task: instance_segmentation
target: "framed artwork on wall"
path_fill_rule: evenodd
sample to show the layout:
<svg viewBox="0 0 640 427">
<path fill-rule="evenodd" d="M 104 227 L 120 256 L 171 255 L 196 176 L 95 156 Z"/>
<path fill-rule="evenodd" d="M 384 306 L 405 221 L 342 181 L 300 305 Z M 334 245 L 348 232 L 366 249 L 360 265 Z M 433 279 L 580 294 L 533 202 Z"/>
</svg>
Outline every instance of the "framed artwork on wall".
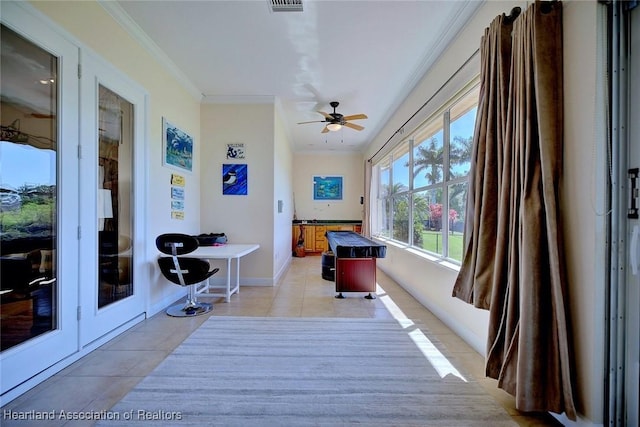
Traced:
<svg viewBox="0 0 640 427">
<path fill-rule="evenodd" d="M 248 195 L 248 164 L 223 164 L 222 171 L 222 185 L 223 195 Z"/>
<path fill-rule="evenodd" d="M 227 159 L 245 159 L 245 147 L 243 143 L 235 143 L 231 144 L 227 144 L 227 151 L 226 155 Z"/>
<path fill-rule="evenodd" d="M 313 176 L 313 201 L 332 201 L 343 200 L 343 176 Z"/>
<path fill-rule="evenodd" d="M 163 141 L 163 165 L 185 171 L 192 172 L 193 158 L 193 138 L 189 135 L 172 124 L 163 117 L 163 131 L 162 135 Z"/>
</svg>

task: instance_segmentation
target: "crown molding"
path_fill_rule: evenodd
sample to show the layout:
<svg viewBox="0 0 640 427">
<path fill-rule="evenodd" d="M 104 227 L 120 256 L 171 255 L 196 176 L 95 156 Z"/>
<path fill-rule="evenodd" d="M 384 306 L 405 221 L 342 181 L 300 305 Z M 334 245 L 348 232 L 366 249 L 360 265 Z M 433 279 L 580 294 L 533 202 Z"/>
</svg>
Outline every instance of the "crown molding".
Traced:
<svg viewBox="0 0 640 427">
<path fill-rule="evenodd" d="M 126 12 L 117 2 L 106 0 L 96 0 L 113 18 L 120 25 L 137 41 L 179 82 L 198 102 L 202 102 L 203 94 L 179 68 L 166 54 L 140 27 Z"/>
<path fill-rule="evenodd" d="M 383 117 L 392 117 L 398 108 L 402 105 L 413 90 L 421 81 L 429 70 L 446 50 L 449 45 L 454 41 L 456 36 L 472 17 L 480 7 L 484 1 L 470 0 L 456 2 L 458 6 L 451 14 L 451 16 L 442 21 L 449 23 L 441 34 L 438 40 L 435 44 L 423 57 L 420 63 L 398 93 L 395 102 L 392 103 Z M 372 134 L 376 139 L 387 123 L 380 122 L 378 126 L 372 130 Z"/>
<path fill-rule="evenodd" d="M 405 93 L 405 98 L 422 79 L 430 68 L 434 65 L 437 60 L 446 50 L 449 45 L 453 42 L 460 31 L 466 24 L 482 3 L 478 1 L 469 0 L 462 2 L 457 2 L 458 8 L 450 13 L 452 15 L 442 21 L 448 23 L 435 44 L 435 46 L 426 53 L 421 62 L 405 85 L 401 93 Z"/>
</svg>

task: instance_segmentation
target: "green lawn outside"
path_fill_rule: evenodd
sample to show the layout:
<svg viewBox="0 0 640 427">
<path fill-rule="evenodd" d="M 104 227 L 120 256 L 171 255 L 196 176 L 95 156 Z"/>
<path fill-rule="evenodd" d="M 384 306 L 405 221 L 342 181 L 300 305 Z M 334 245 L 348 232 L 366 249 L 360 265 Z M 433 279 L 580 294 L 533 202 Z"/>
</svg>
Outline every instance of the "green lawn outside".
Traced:
<svg viewBox="0 0 640 427">
<path fill-rule="evenodd" d="M 24 202 L 19 209 L 5 212 L 0 212 L 0 233 L 3 239 L 9 239 L 33 236 L 43 232 L 48 235 L 55 233 L 55 224 L 53 220 L 54 214 L 56 207 L 53 200 L 49 200 L 45 203 Z"/>
<path fill-rule="evenodd" d="M 439 231 L 426 231 L 422 233 L 423 241 L 422 248 L 428 251 L 440 254 L 442 254 L 442 233 Z M 463 252 L 463 234 L 455 232 L 448 235 L 449 249 L 449 258 L 461 261 Z"/>
</svg>

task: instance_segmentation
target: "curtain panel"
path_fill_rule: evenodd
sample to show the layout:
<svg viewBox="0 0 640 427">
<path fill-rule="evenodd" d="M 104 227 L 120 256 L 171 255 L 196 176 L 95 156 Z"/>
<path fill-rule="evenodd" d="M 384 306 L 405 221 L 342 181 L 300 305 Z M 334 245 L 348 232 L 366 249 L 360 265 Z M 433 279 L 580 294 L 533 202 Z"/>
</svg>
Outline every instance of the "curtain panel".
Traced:
<svg viewBox="0 0 640 427">
<path fill-rule="evenodd" d="M 536 2 L 514 20 L 504 15 L 496 17 L 481 39 L 481 89 L 473 142 L 473 152 L 466 217 L 473 220 L 467 222 L 465 254 L 453 291 L 453 296 L 490 312 L 486 362 L 486 376 L 498 379 L 498 386 L 516 397 L 516 408 L 524 412 L 539 411 L 563 412 L 572 420 L 576 420 L 571 372 L 570 328 L 568 322 L 565 262 L 559 207 L 563 136 L 562 51 L 562 2 Z"/>
</svg>

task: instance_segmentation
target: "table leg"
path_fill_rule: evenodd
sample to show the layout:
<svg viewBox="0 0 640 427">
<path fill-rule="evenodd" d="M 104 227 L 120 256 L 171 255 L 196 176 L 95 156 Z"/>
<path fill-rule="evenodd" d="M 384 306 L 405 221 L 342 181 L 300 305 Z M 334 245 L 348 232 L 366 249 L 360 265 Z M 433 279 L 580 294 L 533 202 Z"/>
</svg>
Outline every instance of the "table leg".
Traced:
<svg viewBox="0 0 640 427">
<path fill-rule="evenodd" d="M 236 258 L 236 292 L 239 293 L 239 286 L 240 268 L 240 258 Z"/>
<path fill-rule="evenodd" d="M 227 267 L 226 288 L 226 303 L 230 301 L 231 292 L 230 294 L 231 273 L 231 258 L 227 258 Z"/>
</svg>

